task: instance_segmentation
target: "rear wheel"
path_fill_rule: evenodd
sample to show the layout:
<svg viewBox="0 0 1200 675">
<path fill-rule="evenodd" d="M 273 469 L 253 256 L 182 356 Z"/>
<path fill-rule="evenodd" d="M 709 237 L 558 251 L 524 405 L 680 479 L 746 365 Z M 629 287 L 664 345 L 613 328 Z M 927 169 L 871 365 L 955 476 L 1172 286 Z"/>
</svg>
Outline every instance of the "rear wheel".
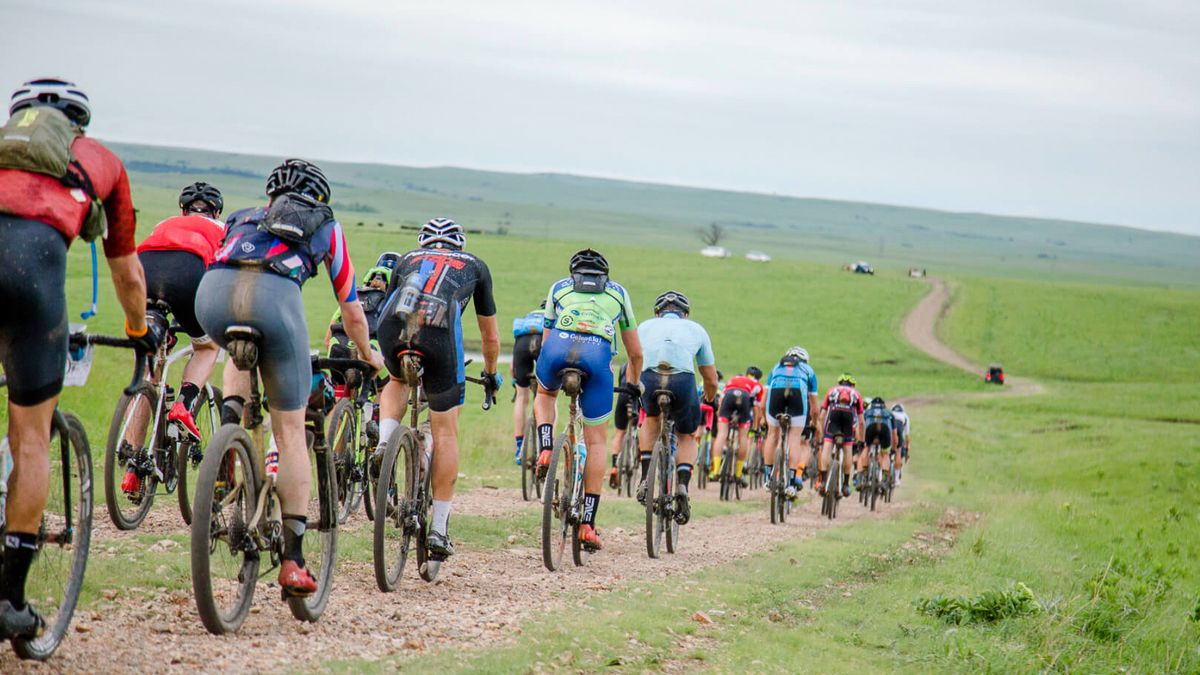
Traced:
<svg viewBox="0 0 1200 675">
<path fill-rule="evenodd" d="M 191 530 L 191 564 L 194 596 L 203 625 L 211 634 L 222 635 L 237 631 L 249 613 L 258 574 L 260 552 L 247 526 L 254 514 L 261 479 L 249 436 L 239 424 L 228 424 L 221 427 L 210 440 L 197 473 Z"/>
<path fill-rule="evenodd" d="M 569 521 L 570 503 L 574 493 L 574 481 L 573 450 L 570 446 L 568 436 L 564 433 L 557 438 L 552 450 L 542 494 L 543 504 L 542 526 L 541 531 L 543 562 L 548 571 L 554 571 L 560 568 L 567 537 L 571 536 L 572 530 Z"/>
<path fill-rule="evenodd" d="M 309 451 L 311 478 L 311 492 L 308 511 L 317 513 L 316 528 L 310 527 L 305 537 L 305 567 L 317 582 L 317 589 L 312 595 L 305 597 L 287 597 L 288 606 L 296 619 L 308 622 L 317 622 L 327 605 L 335 574 L 338 532 L 338 491 L 336 483 L 336 470 L 332 453 L 328 447 L 315 448 L 310 441 Z"/>
<path fill-rule="evenodd" d="M 537 478 L 537 451 L 538 446 L 535 421 L 532 415 L 527 418 L 524 429 L 524 439 L 521 453 L 522 493 L 524 501 L 531 501 L 541 496 L 541 486 Z"/>
<path fill-rule="evenodd" d="M 659 517 L 665 536 L 665 545 L 668 553 L 675 553 L 678 547 L 679 539 L 679 525 L 675 518 L 675 465 L 672 456 L 668 454 L 664 447 L 663 458 L 660 464 L 662 474 L 659 481 L 663 490 L 660 501 Z"/>
<path fill-rule="evenodd" d="M 711 463 L 711 441 L 705 432 L 699 447 L 697 458 L 697 469 L 696 476 L 698 489 L 706 490 Z"/>
<path fill-rule="evenodd" d="M 37 552 L 29 569 L 26 584 L 26 596 L 46 621 L 46 628 L 36 640 L 16 639 L 11 644 L 21 659 L 47 660 L 66 636 L 82 587 L 90 546 L 93 504 L 91 451 L 82 423 L 74 415 L 55 413 L 52 431 L 58 437 L 59 447 L 56 453 L 52 437 L 48 497 L 37 539 Z"/>
<path fill-rule="evenodd" d="M 137 387 L 132 395 L 124 394 L 119 399 L 111 421 L 105 456 L 104 482 L 106 505 L 112 522 L 119 530 L 131 530 L 137 528 L 145 518 L 152 506 L 158 483 L 154 470 L 154 454 L 156 446 L 162 439 L 158 438 L 159 399 L 155 388 L 146 382 Z M 122 487 L 126 471 L 131 471 L 138 477 L 137 488 L 127 492 Z"/>
<path fill-rule="evenodd" d="M 416 519 L 416 496 L 419 443 L 413 429 L 402 427 L 393 434 L 385 447 L 377 485 L 374 528 L 374 567 L 377 584 L 382 592 L 391 592 L 398 584 L 418 530 Z"/>
</svg>

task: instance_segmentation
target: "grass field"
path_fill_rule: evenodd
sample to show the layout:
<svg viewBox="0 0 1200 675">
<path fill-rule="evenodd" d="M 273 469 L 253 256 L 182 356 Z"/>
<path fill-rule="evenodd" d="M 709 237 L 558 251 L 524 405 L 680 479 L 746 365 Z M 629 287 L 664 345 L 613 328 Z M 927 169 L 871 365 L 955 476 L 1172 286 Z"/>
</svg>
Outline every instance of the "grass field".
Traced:
<svg viewBox="0 0 1200 675">
<path fill-rule="evenodd" d="M 1046 393 L 1021 399 L 972 395 L 992 391 L 973 376 L 932 361 L 899 338 L 900 319 L 926 291 L 923 283 L 893 273 L 867 277 L 838 273 L 821 255 L 761 265 L 630 246 L 618 225 L 593 237 L 612 262 L 613 277 L 629 289 L 641 319 L 647 317 L 654 295 L 669 287 L 685 291 L 713 337 L 719 368 L 730 374 L 754 363 L 765 368 L 792 343 L 808 347 L 823 387 L 841 370 L 853 371 L 867 395 L 943 394 L 914 414 L 914 460 L 902 489 L 913 505 L 896 519 L 849 524 L 671 584 L 633 581 L 528 622 L 509 647 L 436 653 L 403 664 L 415 671 L 656 670 L 678 666 L 711 670 L 942 671 L 1194 672 L 1200 669 L 1200 413 L 1200 291 L 1120 284 L 1133 263 L 1102 283 L 1088 283 L 1080 271 L 1070 283 L 1013 279 L 1004 270 L 954 275 L 956 305 L 942 329 L 944 339 L 978 362 L 1001 361 L 1009 373 L 1043 382 Z M 513 318 L 535 307 L 588 230 L 549 240 L 520 236 L 473 235 L 468 246 L 492 266 L 502 332 Z M 96 606 L 101 588 L 190 589 L 186 549 L 149 551 L 157 536 L 109 545 L 89 565 L 84 606 Z M 464 488 L 515 483 L 507 405 L 483 414 L 478 388 L 471 388 L 462 421 Z M 101 354 L 87 388 L 66 390 L 62 405 L 82 415 L 99 461 L 112 406 L 130 371 L 127 354 Z M 463 514 L 455 519 L 462 542 L 496 548 L 533 542 L 535 524 L 526 516 L 488 520 Z M 364 270 L 381 250 L 410 248 L 414 236 L 393 227 L 349 226 L 352 258 Z M 917 611 L 921 601 L 1002 592 L 970 605 L 990 605 L 993 620 L 955 624 Z M 324 275 L 304 288 L 313 346 L 335 305 Z M 175 190 L 139 181 L 136 196 L 143 210 L 141 234 L 167 212 Z M 90 286 L 86 247 L 74 246 L 68 291 L 73 315 L 84 309 Z M 121 314 L 102 270 L 101 315 L 91 322 L 92 332 L 117 333 Z M 1005 618 L 1015 585 L 1028 587 L 1040 611 Z M 632 524 L 638 513 L 609 499 L 601 514 L 601 527 Z M 948 509 L 979 514 L 978 522 L 966 517 L 951 547 L 938 526 Z M 370 559 L 366 532 L 349 532 L 340 549 L 350 561 Z M 394 668 L 356 661 L 329 664 L 336 669 Z M 716 619 L 709 627 L 690 621 L 696 610 Z M 1192 262 L 1174 271 L 1186 279 L 1197 274 Z M 232 207 L 252 203 L 249 193 L 230 199 Z M 467 339 L 478 336 L 468 311 Z M 165 498 L 155 508 L 174 509 Z"/>
</svg>

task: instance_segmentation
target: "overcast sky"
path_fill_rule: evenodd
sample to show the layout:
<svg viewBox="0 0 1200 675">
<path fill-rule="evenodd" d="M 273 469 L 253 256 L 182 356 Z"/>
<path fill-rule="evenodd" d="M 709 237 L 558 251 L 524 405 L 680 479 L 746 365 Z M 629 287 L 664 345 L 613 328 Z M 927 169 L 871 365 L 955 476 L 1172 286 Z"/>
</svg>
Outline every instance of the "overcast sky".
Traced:
<svg viewBox="0 0 1200 675">
<path fill-rule="evenodd" d="M 179 2 L 165 0 L 0 2 L 0 86 L 11 90 L 29 77 L 61 73 L 87 88 L 95 108 L 91 134 L 106 139 L 313 158 L 524 171 L 554 171 L 773 193 L 1096 221 L 1200 234 L 1200 6 L 1195 0 L 965 0 L 607 1 L 601 2 L 451 1 L 427 2 L 282 0 Z"/>
</svg>

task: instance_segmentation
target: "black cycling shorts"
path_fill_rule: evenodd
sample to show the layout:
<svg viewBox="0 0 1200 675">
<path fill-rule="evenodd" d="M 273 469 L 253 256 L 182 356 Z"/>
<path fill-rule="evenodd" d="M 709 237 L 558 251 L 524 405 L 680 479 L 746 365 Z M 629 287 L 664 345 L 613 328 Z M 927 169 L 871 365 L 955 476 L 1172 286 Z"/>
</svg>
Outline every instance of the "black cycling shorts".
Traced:
<svg viewBox="0 0 1200 675">
<path fill-rule="evenodd" d="M 833 409 L 827 412 L 825 425 L 824 436 L 826 440 L 834 440 L 836 436 L 841 436 L 845 445 L 855 441 L 855 428 L 856 416 L 854 412 L 850 410 Z"/>
<path fill-rule="evenodd" d="M 794 388 L 776 388 L 768 391 L 766 399 L 767 417 L 768 424 L 772 426 L 778 426 L 778 416 L 785 413 L 790 416 L 792 426 L 803 427 L 807 421 L 806 416 L 807 395 L 803 390 Z"/>
<path fill-rule="evenodd" d="M 630 420 L 627 409 L 627 405 L 630 401 L 631 397 L 628 393 L 622 392 L 617 395 L 613 410 L 614 427 L 618 430 L 624 431 L 628 429 L 630 425 Z M 633 400 L 633 423 L 636 427 L 639 414 L 640 401 Z"/>
<path fill-rule="evenodd" d="M 184 251 L 165 251 L 147 251 L 137 254 L 145 272 L 148 300 L 162 300 L 170 306 L 173 319 L 193 340 L 204 338 L 205 334 L 195 315 L 195 300 L 198 288 L 206 270 L 203 259 L 192 253 Z"/>
<path fill-rule="evenodd" d="M 513 359 L 512 363 L 513 381 L 518 387 L 528 387 L 534 379 L 536 361 L 541 350 L 542 335 L 538 333 L 518 336 L 515 340 L 513 351 Z"/>
<path fill-rule="evenodd" d="M 8 398 L 15 405 L 29 407 L 42 403 L 58 395 L 62 390 L 68 345 L 68 329 L 65 287 L 67 244 L 60 233 L 48 224 L 0 214 L 0 360 L 7 380 Z"/>
<path fill-rule="evenodd" d="M 646 412 L 647 417 L 654 417 L 662 414 L 654 393 L 658 390 L 669 390 L 673 395 L 671 410 L 667 411 L 675 425 L 675 431 L 679 434 L 690 435 L 699 428 L 702 418 L 695 376 L 691 372 L 669 373 L 660 373 L 653 370 L 645 370 L 640 377 L 645 390 L 641 402 Z"/>
<path fill-rule="evenodd" d="M 865 431 L 865 444 L 868 448 L 877 442 L 884 449 L 891 449 L 891 431 L 886 424 L 871 424 L 866 426 Z"/>
<path fill-rule="evenodd" d="M 423 369 L 422 381 L 430 409 L 435 412 L 447 412 L 463 404 L 465 392 L 465 374 L 462 343 L 451 330 L 424 327 L 409 338 L 405 336 L 404 321 L 393 313 L 389 302 L 382 311 L 377 333 L 379 345 L 389 372 L 396 378 L 404 377 L 400 352 L 407 350 L 420 352 Z"/>
<path fill-rule="evenodd" d="M 719 421 L 729 422 L 736 411 L 740 428 L 745 428 L 749 426 L 752 420 L 754 397 L 749 393 L 741 389 L 728 389 L 722 396 L 718 416 Z"/>
</svg>

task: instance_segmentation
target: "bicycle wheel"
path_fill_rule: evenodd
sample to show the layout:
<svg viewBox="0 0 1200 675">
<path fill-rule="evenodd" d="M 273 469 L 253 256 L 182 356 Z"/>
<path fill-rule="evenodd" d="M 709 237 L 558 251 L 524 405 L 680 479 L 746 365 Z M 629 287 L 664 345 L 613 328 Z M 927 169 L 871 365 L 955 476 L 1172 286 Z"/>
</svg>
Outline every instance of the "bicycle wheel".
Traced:
<svg viewBox="0 0 1200 675">
<path fill-rule="evenodd" d="M 537 454 L 536 450 L 538 446 L 534 417 L 528 416 L 524 428 L 524 440 L 521 451 L 522 493 L 523 501 L 532 501 L 541 494 L 541 487 L 537 478 Z"/>
<path fill-rule="evenodd" d="M 698 450 L 695 474 L 698 488 L 702 490 L 706 490 L 711 462 L 710 463 L 711 442 L 705 433 Z"/>
<path fill-rule="evenodd" d="M 60 453 L 54 454 L 52 435 L 48 501 L 44 511 L 37 541 L 37 552 L 29 569 L 26 584 L 26 594 L 30 603 L 36 606 L 46 623 L 45 630 L 36 639 L 13 639 L 12 646 L 21 659 L 46 660 L 53 654 L 67 634 L 83 583 L 90 547 L 93 505 L 91 453 L 85 430 L 78 418 L 71 414 L 56 412 L 51 433 L 58 436 Z"/>
<path fill-rule="evenodd" d="M 394 433 L 385 447 L 377 487 L 375 512 L 381 515 L 374 520 L 374 568 L 377 585 L 382 592 L 393 591 L 400 579 L 417 533 L 416 512 L 417 467 L 419 460 L 419 444 L 414 431 L 407 427 L 402 427 Z"/>
<path fill-rule="evenodd" d="M 148 383 L 141 383 L 131 396 L 122 393 L 108 428 L 108 444 L 104 449 L 104 502 L 108 507 L 108 515 L 118 530 L 131 530 L 142 524 L 154 503 L 154 494 L 158 487 L 158 479 L 154 474 L 152 454 L 158 440 L 159 428 L 156 423 L 160 415 L 158 393 Z M 124 492 L 121 484 L 130 469 L 138 475 L 138 488 L 132 492 Z"/>
<path fill-rule="evenodd" d="M 570 502 L 574 493 L 574 453 L 566 433 L 559 435 L 553 447 L 542 495 L 543 507 L 541 535 L 543 560 L 544 566 L 550 571 L 556 571 L 561 565 L 565 544 L 572 531 L 569 520 Z M 558 476 L 560 464 L 562 468 L 562 475 Z"/>
<path fill-rule="evenodd" d="M 221 390 L 215 387 L 204 387 L 201 391 L 194 405 L 196 413 L 194 420 L 201 434 L 200 441 L 189 438 L 179 446 L 176 457 L 178 482 L 177 495 L 180 511 L 185 524 L 190 525 L 192 517 L 192 497 L 195 493 L 195 486 L 198 468 L 203 456 L 204 443 L 208 441 L 220 426 Z M 211 388 L 212 396 L 208 395 Z"/>
<path fill-rule="evenodd" d="M 328 418 L 328 426 L 326 431 L 327 441 L 332 453 L 335 470 L 335 480 L 338 509 L 337 515 L 339 523 L 345 523 L 355 508 L 355 495 L 361 492 L 361 479 L 356 480 L 354 476 L 358 454 L 359 439 L 356 408 L 352 400 L 345 398 L 337 402 Z"/>
<path fill-rule="evenodd" d="M 317 582 L 317 591 L 306 597 L 288 597 L 287 602 L 293 616 L 300 621 L 315 622 L 321 617 L 327 604 L 335 576 L 338 534 L 338 497 L 333 453 L 328 446 L 317 447 L 310 440 L 309 449 L 311 484 L 308 511 L 316 513 L 315 528 L 311 527 L 312 519 L 304 540 L 305 546 L 305 567 Z M 323 424 L 325 420 L 319 420 L 316 424 Z"/>
<path fill-rule="evenodd" d="M 253 517 L 262 482 L 250 435 L 239 424 L 226 424 L 219 428 L 208 444 L 197 473 L 191 530 L 191 564 L 194 595 L 203 625 L 211 634 L 220 635 L 236 632 L 248 615 L 254 594 L 261 554 L 255 539 L 257 533 L 249 533 L 247 525 Z"/>
<path fill-rule="evenodd" d="M 736 460 L 736 452 L 731 442 L 722 453 L 722 464 L 721 471 L 719 475 L 719 496 L 721 501 L 730 501 L 730 496 L 734 471 L 734 464 Z"/>
<path fill-rule="evenodd" d="M 868 495 L 870 511 L 875 512 L 877 500 L 882 487 L 881 481 L 882 477 L 882 470 L 878 459 L 873 458 L 870 463 L 870 479 L 868 485 Z"/>
<path fill-rule="evenodd" d="M 668 553 L 674 553 L 678 550 L 679 538 L 679 525 L 675 518 L 675 509 L 676 469 L 673 457 L 664 451 L 663 456 L 663 461 L 660 465 L 663 472 L 660 481 L 663 491 L 659 516 L 664 533 L 665 547 Z"/>
<path fill-rule="evenodd" d="M 623 470 L 623 479 L 626 497 L 634 498 L 637 485 L 640 465 L 639 435 L 635 426 L 627 432 L 625 441 L 628 450 L 625 454 L 625 460 Z"/>
</svg>

